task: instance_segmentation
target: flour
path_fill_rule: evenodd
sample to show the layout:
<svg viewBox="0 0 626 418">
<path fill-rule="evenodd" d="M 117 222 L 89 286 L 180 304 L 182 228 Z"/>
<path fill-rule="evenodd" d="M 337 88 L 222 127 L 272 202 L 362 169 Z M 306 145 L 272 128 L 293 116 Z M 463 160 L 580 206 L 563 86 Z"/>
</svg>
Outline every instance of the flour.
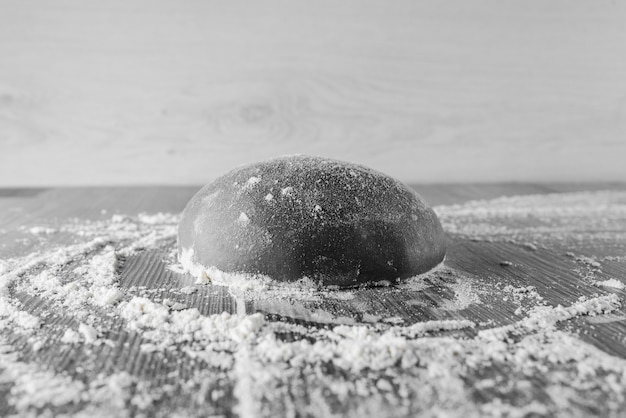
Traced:
<svg viewBox="0 0 626 418">
<path fill-rule="evenodd" d="M 606 233 L 626 235 L 621 226 L 626 216 L 626 192 L 618 191 L 600 191 L 596 192 L 587 192 L 518 196 L 497 198 L 498 199 L 472 201 L 456 205 L 433 207 L 446 231 L 479 240 L 490 240 L 513 239 L 521 245 L 532 244 L 526 248 L 532 250 L 536 245 L 531 239 L 536 238 L 540 240 L 560 239 L 565 236 L 574 236 L 581 231 L 581 225 L 584 225 L 585 231 L 597 236 Z"/>
<path fill-rule="evenodd" d="M 513 302 L 518 308 L 515 313 L 521 316 L 523 309 L 523 307 L 528 305 L 533 306 L 537 306 L 545 304 L 544 298 L 542 297 L 534 286 L 524 286 L 516 287 L 511 285 L 507 285 L 502 288 L 503 297 L 502 300 L 506 302 L 509 301 Z"/>
<path fill-rule="evenodd" d="M 39 226 L 35 226 L 28 229 L 28 232 L 34 235 L 47 235 L 52 234 L 58 232 L 56 229 L 47 227 Z"/>
<path fill-rule="evenodd" d="M 572 254 L 572 257 L 577 261 L 592 268 L 598 269 L 601 268 L 601 264 L 598 261 L 591 257 L 583 256 L 576 256 Z"/>
<path fill-rule="evenodd" d="M 533 309 L 528 317 L 510 325 L 479 331 L 478 336 L 481 338 L 491 340 L 505 340 L 514 334 L 522 334 L 552 327 L 558 323 L 582 315 L 588 315 L 592 316 L 605 313 L 609 313 L 622 306 L 621 302 L 617 295 L 613 294 L 586 300 L 582 300 L 568 307 L 556 306 L 558 307 L 539 306 Z"/>
<path fill-rule="evenodd" d="M 172 271 L 181 274 L 189 273 L 196 278 L 196 284 L 209 284 L 227 287 L 232 295 L 238 297 L 244 297 L 249 300 L 270 300 L 279 299 L 316 300 L 329 299 L 350 300 L 356 297 L 352 291 L 331 286 L 321 286 L 310 278 L 304 277 L 299 280 L 291 282 L 282 282 L 274 280 L 267 275 L 259 274 L 235 273 L 224 272 L 212 266 L 208 267 L 193 262 L 194 249 L 184 249 L 178 258 L 178 263 L 168 264 L 167 268 Z M 456 274 L 451 270 L 444 267 L 444 261 L 426 273 L 409 278 L 400 283 L 399 287 L 404 289 L 418 291 L 429 286 L 423 282 L 425 278 L 432 277 L 442 271 L 446 274 Z M 466 299 L 462 302 L 450 301 L 449 309 L 462 309 L 472 303 L 480 303 L 477 297 L 468 285 L 459 282 L 458 295 Z M 383 280 L 375 284 L 376 287 L 387 287 L 392 284 Z M 369 285 L 362 288 L 372 287 Z"/>
<path fill-rule="evenodd" d="M 83 335 L 82 336 L 84 340 L 87 344 L 91 344 L 95 342 L 98 338 L 98 334 L 96 330 L 93 326 L 84 323 L 80 323 L 78 328 L 78 332 Z"/>
<path fill-rule="evenodd" d="M 258 184 L 261 180 L 261 178 L 260 177 L 252 176 L 247 181 L 244 187 L 249 188 L 250 188 Z"/>
<path fill-rule="evenodd" d="M 0 298 L 0 325 L 5 326 L 4 321 L 12 322 L 14 326 L 23 331 L 33 330 L 40 327 L 41 323 L 40 319 L 33 315 L 25 311 L 19 309 L 4 298 Z"/>
<path fill-rule="evenodd" d="M 241 212 L 238 218 L 238 222 L 241 226 L 245 227 L 246 226 L 250 223 L 250 220 L 246 213 L 242 212 Z"/>
<path fill-rule="evenodd" d="M 16 279 L 16 276 L 10 274 L 10 269 L 8 263 L 3 262 L 0 266 L 0 326 L 5 327 L 7 322 L 13 323 L 20 330 L 25 331 L 32 330 L 39 327 L 41 323 L 39 319 L 31 314 L 19 308 L 19 304 L 10 297 L 10 288 Z"/>
<path fill-rule="evenodd" d="M 110 416 L 122 417 L 129 415 L 125 407 L 130 400 L 131 387 L 137 382 L 128 372 L 118 372 L 109 376 L 99 375 L 90 383 L 86 397 L 91 405 L 81 412 L 84 417 L 94 416 L 91 414 L 97 414 L 99 410 L 105 409 Z"/>
<path fill-rule="evenodd" d="M 621 290 L 626 289 L 626 285 L 623 282 L 616 279 L 606 279 L 608 280 L 600 281 L 595 281 L 594 284 L 601 287 L 605 287 L 617 289 Z"/>
<path fill-rule="evenodd" d="M 179 258 L 179 263 L 168 267 L 173 271 L 190 274 L 196 278 L 196 284 L 209 284 L 227 287 L 232 295 L 254 299 L 270 299 L 295 297 L 301 299 L 319 299 L 320 295 L 333 294 L 335 298 L 350 298 L 350 292 L 328 292 L 306 277 L 294 282 L 279 282 L 265 275 L 259 274 L 235 273 L 224 272 L 214 267 L 203 266 L 193 262 L 194 249 L 184 249 Z"/>
<path fill-rule="evenodd" d="M 223 272 L 216 268 L 203 266 L 193 263 L 192 258 L 194 253 L 194 249 L 188 249 L 183 251 L 179 258 L 180 262 L 180 267 L 174 267 L 176 270 L 186 272 L 197 278 L 196 284 L 211 284 L 229 287 L 233 292 L 261 292 L 267 289 L 273 280 L 267 276 L 231 273 Z"/>
<path fill-rule="evenodd" d="M 600 288 L 606 288 L 618 290 L 622 290 L 626 289 L 626 284 L 624 284 L 622 280 L 615 278 L 606 278 L 603 280 L 599 280 L 599 275 L 602 274 L 602 265 L 600 261 L 594 257 L 592 257 L 581 255 L 577 255 L 568 251 L 567 256 L 575 260 L 581 267 L 575 269 L 575 271 L 589 283 Z M 602 261 L 618 261 L 613 257 L 605 257 Z"/>
<path fill-rule="evenodd" d="M 295 195 L 295 191 L 293 187 L 289 186 L 288 186 L 281 189 L 281 195 L 284 196 L 292 197 Z"/>
<path fill-rule="evenodd" d="M 440 307 L 442 310 L 463 310 L 474 304 L 480 304 L 481 302 L 479 295 L 471 282 L 466 280 L 458 282 L 451 286 L 455 293 L 454 299 L 448 300 L 444 300 Z"/>
<path fill-rule="evenodd" d="M 41 370 L 34 365 L 28 364 L 18 360 L 18 355 L 7 342 L 0 341 L 0 385 L 11 381 L 12 385 L 8 399 L 8 404 L 15 408 L 18 412 L 24 412 L 33 408 L 41 408 L 45 406 L 58 407 L 80 403 L 85 386 L 82 382 L 75 381 L 67 376 L 58 375 L 49 371 Z"/>
<path fill-rule="evenodd" d="M 82 339 L 80 333 L 77 332 L 71 329 L 67 329 L 64 333 L 60 340 L 62 343 L 69 344 L 76 344 L 80 343 Z"/>
<path fill-rule="evenodd" d="M 583 214 L 597 215 L 597 217 L 614 216 L 623 216 L 626 210 L 625 192 L 619 191 L 597 191 L 595 192 L 583 192 L 531 195 L 504 197 L 488 200 L 477 200 L 454 205 L 439 206 L 435 209 L 438 215 L 447 217 L 452 215 L 456 217 L 470 216 L 480 218 L 509 217 L 527 217 L 562 216 L 571 217 Z"/>
<path fill-rule="evenodd" d="M 38 253 L 0 261 L 0 325 L 22 341 L 23 346 L 5 341 L 0 347 L 0 390 L 15 415 L 130 416 L 141 414 L 164 416 L 228 415 L 234 411 L 242 417 L 305 415 L 318 416 L 447 416 L 456 417 L 581 415 L 575 400 L 589 397 L 606 416 L 618 416 L 625 406 L 626 361 L 601 351 L 558 325 L 583 317 L 595 324 L 624 320 L 622 300 L 617 294 L 600 294 L 563 306 L 552 306 L 536 286 L 503 284 L 486 292 L 479 278 L 445 266 L 394 287 L 343 291 L 281 287 L 265 278 L 230 275 L 186 263 L 190 255 L 184 253 L 178 266 L 170 255 L 176 236 L 177 215 L 142 215 L 135 217 L 117 215 L 104 221 L 77 221 L 57 227 L 58 233 L 40 235 L 42 240 L 54 240 L 67 233 L 77 240 L 57 243 Z M 584 195 L 562 197 L 516 199 L 472 204 L 477 213 L 462 206 L 444 208 L 446 222 L 465 232 L 462 216 L 527 216 L 535 203 L 555 204 L 569 217 L 597 207 L 584 202 Z M 130 287 L 119 274 L 125 262 L 145 249 L 162 251 L 168 259 L 168 273 L 189 271 L 199 279 L 199 284 L 174 286 L 170 289 Z M 389 314 L 366 305 L 360 316 L 351 311 L 367 293 L 375 293 L 383 304 L 386 292 L 404 292 L 408 302 L 427 294 L 426 302 L 437 301 L 437 318 L 419 321 Z M 319 323 L 276 321 L 272 316 L 247 311 L 246 303 L 278 301 L 294 309 L 301 307 L 319 315 Z M 516 318 L 493 324 L 463 317 L 470 306 L 487 309 L 489 297 L 520 308 Z M 64 374 L 28 352 L 52 346 L 79 353 L 80 366 Z M 105 368 L 91 370 L 100 350 L 112 350 L 122 358 L 133 351 L 159 372 L 123 370 L 125 360 Z M 203 313 L 199 299 L 219 286 L 224 286 L 242 308 L 233 312 Z M 538 229 L 532 241 L 518 239 L 513 229 L 498 229 L 517 243 L 537 242 L 538 252 L 545 243 Z M 592 262 L 610 261 L 575 255 L 568 261 L 589 269 L 599 269 Z M 621 291 L 619 279 L 596 280 L 598 286 Z M 26 296 L 43 301 L 38 309 L 30 309 L 22 302 Z M 126 333 L 127 345 L 112 342 L 110 332 Z M 601 193 L 593 198 L 614 202 L 619 196 Z M 519 395 L 537 390 L 542 395 L 529 401 Z M 49 319 L 60 314 L 68 320 L 53 326 Z M 559 212 L 539 208 L 540 216 L 552 216 Z M 337 308 L 333 313 L 324 308 L 327 303 Z M 519 204 L 519 208 L 508 210 L 505 204 Z M 621 216 L 620 207 L 606 209 Z"/>
<path fill-rule="evenodd" d="M 397 327 L 390 329 L 390 332 L 408 337 L 417 337 L 431 332 L 440 331 L 460 330 L 468 328 L 473 328 L 477 325 L 473 322 L 468 320 L 437 320 L 433 321 L 419 322 L 406 327 Z"/>
</svg>

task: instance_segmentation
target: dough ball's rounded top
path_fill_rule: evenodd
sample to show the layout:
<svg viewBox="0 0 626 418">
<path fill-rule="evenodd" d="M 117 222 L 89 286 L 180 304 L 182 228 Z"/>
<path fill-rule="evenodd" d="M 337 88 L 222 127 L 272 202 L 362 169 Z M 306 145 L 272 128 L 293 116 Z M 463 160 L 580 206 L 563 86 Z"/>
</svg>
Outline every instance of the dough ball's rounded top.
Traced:
<svg viewBox="0 0 626 418">
<path fill-rule="evenodd" d="M 445 235 L 435 214 L 415 191 L 389 176 L 362 166 L 326 158 L 303 156 L 288 156 L 249 165 L 235 169 L 205 186 L 188 203 L 182 215 L 178 235 L 179 257 L 201 269 L 215 268 L 223 272 L 261 274 L 277 281 L 296 281 L 306 277 L 321 285 L 353 286 L 382 281 L 394 281 L 426 272 L 441 262 L 445 254 Z"/>
</svg>

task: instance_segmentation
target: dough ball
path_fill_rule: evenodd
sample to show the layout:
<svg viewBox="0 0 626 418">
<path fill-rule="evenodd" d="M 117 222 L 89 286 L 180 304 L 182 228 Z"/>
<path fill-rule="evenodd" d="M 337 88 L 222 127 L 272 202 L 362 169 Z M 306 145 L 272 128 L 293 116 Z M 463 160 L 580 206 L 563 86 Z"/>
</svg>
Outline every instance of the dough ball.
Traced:
<svg viewBox="0 0 626 418">
<path fill-rule="evenodd" d="M 347 287 L 383 281 L 392 282 L 426 272 L 442 262 L 445 255 L 445 236 L 437 216 L 415 191 L 393 178 L 363 166 L 319 157 L 289 156 L 244 166 L 231 171 L 202 188 L 190 201 L 183 212 L 178 234 L 179 257 L 194 265 L 196 270 L 213 268 L 230 273 L 263 274 L 277 281 L 292 282 L 306 277 L 318 284 Z"/>
</svg>

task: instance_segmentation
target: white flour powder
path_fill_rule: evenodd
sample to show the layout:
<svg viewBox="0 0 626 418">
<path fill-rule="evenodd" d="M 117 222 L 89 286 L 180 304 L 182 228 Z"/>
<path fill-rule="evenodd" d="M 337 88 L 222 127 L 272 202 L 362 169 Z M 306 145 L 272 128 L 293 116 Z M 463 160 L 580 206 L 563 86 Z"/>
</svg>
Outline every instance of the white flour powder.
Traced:
<svg viewBox="0 0 626 418">
<path fill-rule="evenodd" d="M 605 293 L 581 299 L 566 306 L 552 306 L 536 287 L 501 284 L 487 292 L 479 277 L 462 274 L 446 266 L 425 277 L 412 279 L 395 288 L 366 290 L 380 295 L 383 304 L 385 292 L 405 292 L 419 298 L 407 300 L 407 306 L 423 307 L 443 290 L 434 310 L 445 317 L 419 322 L 373 309 L 354 319 L 349 311 L 326 312 L 324 306 L 363 306 L 370 309 L 358 291 L 339 292 L 275 286 L 265 277 L 251 279 L 212 270 L 195 272 L 202 282 L 171 290 L 124 287 L 119 272 L 124 260 L 146 249 L 158 249 L 167 257 L 173 250 L 178 216 L 164 214 L 130 217 L 117 215 L 105 221 L 82 221 L 28 232 L 50 243 L 37 253 L 0 261 L 0 327 L 12 330 L 0 347 L 0 390 L 16 415 L 125 416 L 195 416 L 227 414 L 232 409 L 241 417 L 278 416 L 453 416 L 464 417 L 499 416 L 582 416 L 577 400 L 586 395 L 609 416 L 618 416 L 626 401 L 626 361 L 601 351 L 559 326 L 580 317 L 614 313 L 614 318 L 623 318 L 622 300 L 616 293 Z M 590 195 L 598 204 L 589 204 L 589 195 L 535 196 L 510 198 L 437 208 L 448 231 L 472 238 L 511 239 L 518 243 L 537 242 L 537 252 L 550 243 L 543 234 L 563 235 L 574 230 L 561 217 L 576 219 L 584 214 L 607 214 L 611 220 L 625 215 L 623 194 L 601 193 Z M 246 302 L 265 300 L 284 300 L 287 306 L 328 317 L 323 325 L 276 320 L 272 316 L 247 312 Z M 189 308 L 175 297 L 198 298 L 216 285 L 227 286 L 240 308 L 234 313 L 203 314 L 201 305 Z M 518 318 L 494 325 L 463 317 L 469 307 L 480 306 L 495 298 L 512 305 Z M 99 354 L 113 349 L 142 358 L 161 371 L 152 377 L 122 364 L 95 367 Z M 38 355 L 52 348 L 78 353 L 81 365 L 63 374 Z M 530 216 L 546 219 L 560 216 L 561 227 L 532 227 L 522 240 L 523 221 Z M 111 341 L 112 323 L 138 343 Z M 606 289 L 620 290 L 621 280 L 607 279 L 594 283 Z M 589 257 L 597 266 L 576 255 L 572 261 L 596 270 L 601 262 Z M 541 396 L 532 399 L 534 378 L 541 376 Z M 190 254 L 183 254 L 182 265 L 193 273 L 196 267 L 185 262 Z M 53 325 L 52 318 L 62 315 L 64 325 Z M 498 217 L 508 218 L 506 225 L 497 225 Z M 181 266 L 171 265 L 171 271 L 181 272 Z M 335 325 L 343 316 L 345 325 Z"/>
</svg>

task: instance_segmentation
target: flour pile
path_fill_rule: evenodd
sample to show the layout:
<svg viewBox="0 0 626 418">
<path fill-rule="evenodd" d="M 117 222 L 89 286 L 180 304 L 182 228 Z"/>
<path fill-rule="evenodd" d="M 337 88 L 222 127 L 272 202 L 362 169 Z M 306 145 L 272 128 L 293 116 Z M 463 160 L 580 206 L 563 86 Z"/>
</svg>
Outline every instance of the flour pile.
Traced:
<svg viewBox="0 0 626 418">
<path fill-rule="evenodd" d="M 566 306 L 554 305 L 540 287 L 497 282 L 445 266 L 423 277 L 408 280 L 398 287 L 344 291 L 303 290 L 262 283 L 247 288 L 235 280 L 230 288 L 210 283 L 197 283 L 183 272 L 174 257 L 177 215 L 162 214 L 134 216 L 117 216 L 99 221 L 77 221 L 62 225 L 35 225 L 23 229 L 25 237 L 38 243 L 32 254 L 0 261 L 0 374 L 0 409 L 10 416 L 230 416 L 233 412 L 242 417 L 279 416 L 448 416 L 457 417 L 590 416 L 619 416 L 626 408 L 626 360 L 596 348 L 574 332 L 574 325 L 588 318 L 623 320 L 622 278 L 603 275 L 604 266 L 624 260 L 596 258 L 592 254 L 562 255 L 597 293 L 576 296 Z M 446 230 L 468 245 L 477 239 L 499 240 L 517 245 L 532 242 L 537 253 L 554 248 L 553 237 L 583 233 L 570 222 L 589 212 L 598 216 L 593 226 L 601 234 L 626 218 L 626 195 L 609 193 L 519 197 L 436 208 Z M 499 322 L 481 315 L 496 301 L 512 313 Z M 423 317 L 399 317 L 388 300 L 401 300 L 406 309 Z M 142 259 L 148 258 L 151 264 L 141 271 L 146 281 L 134 283 Z M 497 268 L 516 268 L 514 262 Z"/>
</svg>

